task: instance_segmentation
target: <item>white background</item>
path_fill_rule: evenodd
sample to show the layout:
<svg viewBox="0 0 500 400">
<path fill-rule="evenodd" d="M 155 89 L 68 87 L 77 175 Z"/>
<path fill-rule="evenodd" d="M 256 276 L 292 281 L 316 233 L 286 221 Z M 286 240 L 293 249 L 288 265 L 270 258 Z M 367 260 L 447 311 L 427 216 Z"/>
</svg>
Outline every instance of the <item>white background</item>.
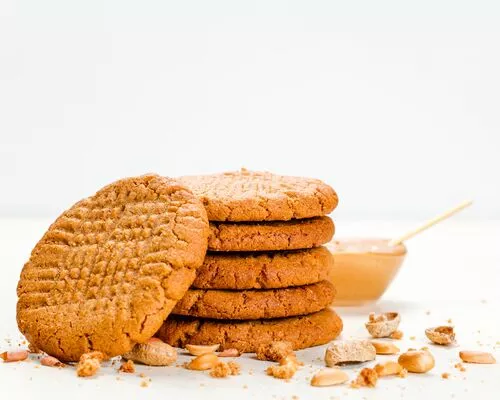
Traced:
<svg viewBox="0 0 500 400">
<path fill-rule="evenodd" d="M 338 191 L 341 201 L 336 218 L 406 219 L 425 218 L 466 198 L 474 198 L 477 204 L 463 218 L 500 218 L 499 172 L 500 168 L 500 3 L 496 1 L 242 1 L 26 1 L 0 0 L 0 216 L 55 216 L 68 206 L 116 178 L 153 171 L 170 176 L 237 169 L 242 167 L 323 178 Z"/>
</svg>

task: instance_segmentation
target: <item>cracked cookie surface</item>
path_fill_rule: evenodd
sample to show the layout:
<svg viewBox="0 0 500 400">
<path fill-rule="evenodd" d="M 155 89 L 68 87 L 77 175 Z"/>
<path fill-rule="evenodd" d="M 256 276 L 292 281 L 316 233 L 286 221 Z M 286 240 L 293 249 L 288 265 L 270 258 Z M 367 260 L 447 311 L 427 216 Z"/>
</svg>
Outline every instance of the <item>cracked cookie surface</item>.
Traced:
<svg viewBox="0 0 500 400">
<path fill-rule="evenodd" d="M 306 285 L 315 283 L 325 280 L 330 280 L 334 261 L 333 256 L 325 246 L 311 249 L 291 251 L 252 253 L 224 252 L 207 253 L 204 263 L 197 271 L 197 276 L 191 288 L 204 289 L 228 289 L 232 290 L 255 289 L 272 289 Z"/>
<path fill-rule="evenodd" d="M 342 321 L 336 313 L 329 308 L 315 313 L 304 316 L 264 320 L 242 321 L 233 321 L 202 319 L 170 315 L 155 336 L 159 338 L 173 346 L 184 348 L 187 344 L 208 345 L 216 343 L 220 345 L 220 350 L 235 348 L 241 352 L 255 352 L 260 345 L 269 343 L 273 341 L 291 341 L 294 350 L 325 344 L 336 338 L 341 333 L 343 326 Z"/>
<path fill-rule="evenodd" d="M 236 223 L 210 222 L 210 232 L 208 246 L 210 251 L 264 251 L 287 250 L 306 249 L 320 246 L 327 243 L 332 239 L 335 229 L 333 221 L 328 217 L 320 217 L 289 221 L 284 222 L 280 221 L 253 223 Z"/>
<path fill-rule="evenodd" d="M 180 181 L 190 188 L 201 199 L 207 210 L 209 221 L 283 221 L 328 215 L 338 205 L 338 196 L 331 187 L 319 180 L 308 178 L 277 175 L 267 172 L 257 172 L 243 169 L 239 171 L 208 175 L 179 177 Z"/>
<path fill-rule="evenodd" d="M 18 285 L 17 321 L 20 330 L 34 346 L 63 361 L 76 361 L 85 352 L 100 351 L 109 356 L 122 354 L 130 350 L 136 342 L 144 342 L 156 332 L 179 299 L 183 296 L 195 277 L 196 269 L 202 264 L 207 247 L 208 223 L 205 209 L 197 197 L 177 181 L 155 175 L 123 179 L 106 186 L 94 195 L 79 202 L 66 211 L 52 224 L 33 250 L 29 261 L 24 265 Z"/>
<path fill-rule="evenodd" d="M 240 291 L 222 290 L 212 290 L 190 289 L 182 299 L 177 304 L 172 312 L 172 314 L 217 319 L 236 319 L 234 320 L 280 318 L 307 314 L 322 310 L 331 304 L 335 296 L 335 290 L 332 284 L 326 280 L 317 283 L 308 285 L 288 288 L 263 290 L 244 290 Z"/>
</svg>

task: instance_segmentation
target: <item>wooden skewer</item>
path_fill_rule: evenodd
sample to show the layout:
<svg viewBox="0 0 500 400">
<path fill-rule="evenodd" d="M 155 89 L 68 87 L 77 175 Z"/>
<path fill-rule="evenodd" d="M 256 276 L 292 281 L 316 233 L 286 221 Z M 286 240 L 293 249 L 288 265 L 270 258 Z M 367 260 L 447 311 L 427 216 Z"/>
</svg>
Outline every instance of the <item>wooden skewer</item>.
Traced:
<svg viewBox="0 0 500 400">
<path fill-rule="evenodd" d="M 393 239 L 389 242 L 389 246 L 394 246 L 399 244 L 416 235 L 440 222 L 448 218 L 469 206 L 473 203 L 471 200 L 464 202 L 436 217 L 427 221 L 420 226 L 413 230 L 408 232 L 400 237 Z"/>
</svg>

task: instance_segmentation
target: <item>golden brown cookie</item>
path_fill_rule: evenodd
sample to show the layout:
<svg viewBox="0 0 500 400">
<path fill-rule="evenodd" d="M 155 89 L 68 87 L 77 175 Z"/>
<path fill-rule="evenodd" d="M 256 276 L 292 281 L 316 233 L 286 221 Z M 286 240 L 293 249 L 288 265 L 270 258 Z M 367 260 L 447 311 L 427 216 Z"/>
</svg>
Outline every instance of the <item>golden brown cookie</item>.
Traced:
<svg viewBox="0 0 500 400">
<path fill-rule="evenodd" d="M 255 253 L 227 253 L 221 252 L 207 253 L 204 263 L 197 271 L 197 276 L 192 285 L 193 288 L 202 289 L 228 289 L 232 290 L 255 289 L 272 289 L 306 285 L 314 283 L 331 278 L 333 263 L 333 256 L 324 246 L 312 249 L 291 251 Z"/>
<path fill-rule="evenodd" d="M 209 221 L 283 221 L 328 215 L 337 205 L 338 199 L 334 190 L 320 180 L 307 178 L 277 175 L 267 172 L 257 172 L 244 169 L 240 171 L 200 176 L 184 176 L 179 179 L 201 198 L 207 210 Z"/>
<path fill-rule="evenodd" d="M 333 236 L 335 228 L 333 222 L 330 217 L 321 217 L 281 222 L 283 221 L 255 223 L 234 223 L 210 222 L 209 250 L 214 251 L 262 251 L 285 250 L 306 249 L 319 246 L 329 242 Z"/>
<path fill-rule="evenodd" d="M 299 317 L 282 318 L 265 320 L 234 321 L 202 319 L 170 315 L 155 336 L 174 346 L 183 348 L 188 344 L 206 345 L 213 344 L 220 344 L 220 350 L 235 348 L 242 352 L 255 352 L 260 345 L 275 341 L 287 341 L 291 342 L 295 350 L 324 344 L 336 338 L 341 333 L 343 326 L 342 321 L 336 313 L 329 308 L 315 313 Z"/>
<path fill-rule="evenodd" d="M 144 342 L 156 332 L 179 299 L 183 296 L 195 277 L 196 270 L 203 262 L 207 246 L 208 222 L 205 209 L 197 197 L 176 181 L 155 174 L 120 180 L 105 187 L 92 196 L 77 203 L 61 215 L 52 225 L 35 247 L 22 271 L 18 287 L 17 319 L 19 328 L 32 345 L 64 361 L 76 361 L 84 352 L 100 351 L 109 356 L 122 354 L 130 350 L 136 342 Z"/>
<path fill-rule="evenodd" d="M 173 310 L 173 314 L 216 319 L 230 319 L 235 320 L 288 317 L 312 313 L 323 309 L 332 303 L 335 296 L 335 290 L 332 284 L 326 280 L 314 284 L 289 288 L 262 290 L 245 290 L 239 291 L 190 289 L 183 298 L 177 304 Z"/>
</svg>

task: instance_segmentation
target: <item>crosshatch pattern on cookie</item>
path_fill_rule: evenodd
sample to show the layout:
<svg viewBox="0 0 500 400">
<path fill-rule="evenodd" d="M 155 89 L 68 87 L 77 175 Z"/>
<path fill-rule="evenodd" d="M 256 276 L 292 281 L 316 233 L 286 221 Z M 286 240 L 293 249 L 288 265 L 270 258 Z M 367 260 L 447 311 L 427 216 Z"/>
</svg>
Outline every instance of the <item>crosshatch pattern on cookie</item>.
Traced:
<svg viewBox="0 0 500 400">
<path fill-rule="evenodd" d="M 82 200 L 58 218 L 34 249 L 30 259 L 23 269 L 18 287 L 18 322 L 21 330 L 34 345 L 63 360 L 75 360 L 85 351 L 100 350 L 111 356 L 128 351 L 135 342 L 145 340 L 156 331 L 177 300 L 181 298 L 195 277 L 195 270 L 203 261 L 208 231 L 205 211 L 197 199 L 174 181 L 156 176 L 147 176 L 119 181 L 99 191 L 95 196 Z"/>
</svg>

